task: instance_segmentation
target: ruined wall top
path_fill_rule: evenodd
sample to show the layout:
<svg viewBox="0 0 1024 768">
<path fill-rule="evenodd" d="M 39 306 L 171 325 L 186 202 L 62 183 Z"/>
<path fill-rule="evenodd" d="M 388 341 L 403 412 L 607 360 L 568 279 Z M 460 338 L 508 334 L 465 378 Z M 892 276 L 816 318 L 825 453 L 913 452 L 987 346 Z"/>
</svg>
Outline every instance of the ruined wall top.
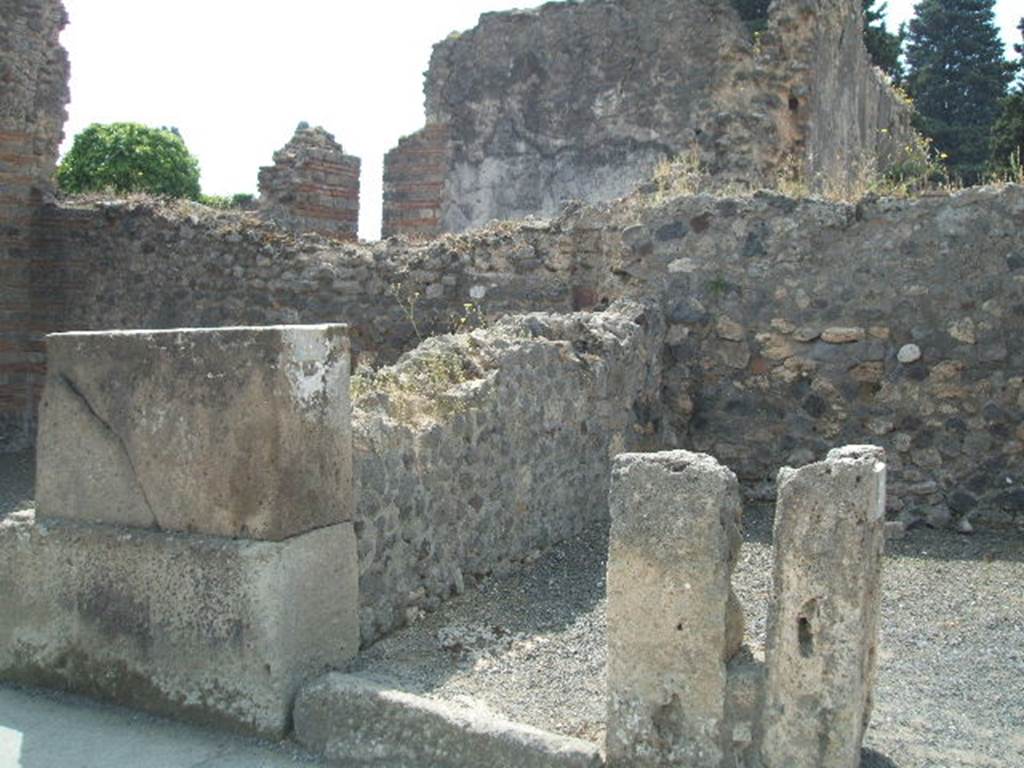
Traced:
<svg viewBox="0 0 1024 768">
<path fill-rule="evenodd" d="M 360 159 L 346 154 L 333 135 L 321 127 L 311 127 L 304 122 L 299 124 L 292 139 L 272 156 L 275 164 L 259 169 L 260 209 L 263 215 L 297 232 L 314 232 L 344 239 L 355 239 L 358 225 Z"/>
<path fill-rule="evenodd" d="M 556 152 L 569 146 L 581 147 L 613 138 L 623 142 L 653 143 L 665 149 L 676 140 L 692 138 L 697 113 L 720 72 L 717 60 L 737 54 L 744 37 L 742 22 L 728 0 L 696 3 L 670 0 L 605 0 L 579 3 L 549 3 L 534 10 L 483 14 L 477 27 L 465 33 L 453 35 L 435 46 L 425 84 L 427 122 L 449 122 L 464 154 L 471 155 L 499 142 L 536 137 L 538 150 Z"/>
<path fill-rule="evenodd" d="M 534 10 L 483 14 L 476 29 L 450 36 L 435 47 L 425 81 L 426 129 L 389 154 L 384 216 L 387 235 L 405 231 L 427 234 L 471 228 L 491 220 L 557 212 L 566 200 L 604 201 L 627 193 L 648 179 L 662 160 L 693 154 L 715 184 L 757 187 L 776 180 L 779 170 L 795 166 L 817 186 L 841 185 L 855 163 L 873 164 L 883 154 L 885 140 L 909 133 L 909 110 L 872 65 L 862 42 L 863 9 L 857 0 L 775 0 L 765 20 L 744 21 L 732 0 L 586 0 L 582 2 L 549 3 Z M 424 156 L 430 156 L 432 173 L 415 175 Z M 436 220 L 434 233 L 423 228 Z"/>
<path fill-rule="evenodd" d="M 61 0 L 0 0 L 0 145 L 7 165 L 21 169 L 18 176 L 27 182 L 12 190 L 20 197 L 27 195 L 35 198 L 49 193 L 66 115 L 65 106 L 69 99 L 68 83 L 69 67 L 67 55 L 59 42 L 59 34 L 68 21 Z"/>
</svg>

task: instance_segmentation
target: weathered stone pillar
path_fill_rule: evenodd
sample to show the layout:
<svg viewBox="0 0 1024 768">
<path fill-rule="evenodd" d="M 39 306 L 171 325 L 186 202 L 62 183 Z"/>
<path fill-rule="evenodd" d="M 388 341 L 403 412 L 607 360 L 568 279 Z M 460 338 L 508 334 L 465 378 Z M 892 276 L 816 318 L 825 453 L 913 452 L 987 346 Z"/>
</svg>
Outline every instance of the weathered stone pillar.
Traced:
<svg viewBox="0 0 1024 768">
<path fill-rule="evenodd" d="M 279 736 L 287 730 L 295 692 L 307 679 L 348 660 L 358 650 L 358 567 L 353 525 L 348 335 L 344 325 L 179 331 L 58 334 L 48 338 L 49 367 L 38 442 L 37 519 L 13 519 L 0 524 L 0 678 L 32 684 L 58 685 L 142 708 Z"/>
<path fill-rule="evenodd" d="M 725 721 L 727 663 L 742 643 L 743 624 L 738 602 L 731 598 L 730 580 L 740 546 L 740 499 L 736 475 L 707 455 L 677 451 L 654 454 L 623 454 L 614 461 L 610 499 L 611 525 L 608 567 L 608 707 L 607 752 L 609 766 L 719 766 L 729 734 Z"/>
<path fill-rule="evenodd" d="M 826 461 L 780 472 L 775 532 L 774 602 L 770 612 L 766 654 L 767 672 L 762 758 L 765 768 L 855 768 L 859 765 L 862 740 L 871 712 L 871 695 L 875 672 L 880 599 L 880 569 L 884 543 L 885 469 L 883 449 L 870 446 L 852 446 L 832 451 Z"/>
<path fill-rule="evenodd" d="M 274 164 L 260 169 L 258 182 L 260 192 L 259 209 L 264 216 L 298 233 L 314 232 L 339 239 L 356 240 L 358 228 L 361 160 L 344 153 L 342 146 L 335 141 L 334 136 L 321 127 L 312 128 L 300 122 L 293 137 L 286 146 L 274 153 Z"/>
</svg>

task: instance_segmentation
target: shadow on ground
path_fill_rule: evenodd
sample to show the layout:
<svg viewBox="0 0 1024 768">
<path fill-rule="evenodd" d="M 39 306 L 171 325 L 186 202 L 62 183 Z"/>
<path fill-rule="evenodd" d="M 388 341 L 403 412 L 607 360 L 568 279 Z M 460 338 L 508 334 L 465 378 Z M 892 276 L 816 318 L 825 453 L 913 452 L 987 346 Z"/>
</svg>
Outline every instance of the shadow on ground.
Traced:
<svg viewBox="0 0 1024 768">
<path fill-rule="evenodd" d="M 899 768 L 898 764 L 894 762 L 889 758 L 874 750 L 865 748 L 861 754 L 861 768 Z"/>
<path fill-rule="evenodd" d="M 889 558 L 911 557 L 932 560 L 992 562 L 997 561 L 1024 562 L 1024 531 L 1013 529 L 998 529 L 979 527 L 973 534 L 967 535 L 950 530 L 936 530 L 921 524 L 905 532 L 903 538 L 889 540 L 886 553 Z M 771 546 L 774 521 L 774 508 L 769 504 L 745 504 L 743 520 L 745 542 Z"/>
<path fill-rule="evenodd" d="M 0 453 L 0 519 L 11 513 L 34 507 L 35 451 L 24 451 L 15 453 Z"/>
</svg>

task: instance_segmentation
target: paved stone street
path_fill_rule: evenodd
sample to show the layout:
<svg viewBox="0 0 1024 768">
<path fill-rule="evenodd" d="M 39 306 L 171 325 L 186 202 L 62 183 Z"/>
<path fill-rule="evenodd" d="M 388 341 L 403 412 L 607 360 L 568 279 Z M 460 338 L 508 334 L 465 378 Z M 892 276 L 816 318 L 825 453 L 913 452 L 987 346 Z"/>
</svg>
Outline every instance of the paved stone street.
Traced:
<svg viewBox="0 0 1024 768">
<path fill-rule="evenodd" d="M 154 718 L 124 709 L 104 706 L 75 697 L 0 687 L 0 765 L 4 768 L 297 768 L 320 768 L 323 764 L 288 744 L 281 746 L 244 739 L 219 732 Z"/>
</svg>

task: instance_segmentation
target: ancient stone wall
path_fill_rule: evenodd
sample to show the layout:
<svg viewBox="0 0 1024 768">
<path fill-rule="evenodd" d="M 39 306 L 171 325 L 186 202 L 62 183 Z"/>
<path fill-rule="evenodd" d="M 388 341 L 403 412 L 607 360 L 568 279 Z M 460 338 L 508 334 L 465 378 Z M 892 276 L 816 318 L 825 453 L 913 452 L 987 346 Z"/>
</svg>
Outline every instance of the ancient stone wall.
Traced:
<svg viewBox="0 0 1024 768">
<path fill-rule="evenodd" d="M 47 290 L 34 290 L 33 283 L 48 279 L 47 263 L 37 257 L 35 215 L 40 205 L 52 193 L 51 177 L 62 135 L 67 97 L 68 61 L 57 37 L 67 20 L 60 0 L 5 0 L 0 3 L 0 445 L 22 444 L 34 428 L 34 404 L 41 389 L 44 357 L 41 334 L 53 321 L 54 308 Z"/>
<path fill-rule="evenodd" d="M 887 448 L 892 480 L 891 505 L 911 522 L 925 516 L 942 525 L 954 514 L 974 513 L 978 519 L 1007 525 L 1022 510 L 1024 385 L 1024 259 L 1024 187 L 974 189 L 951 196 L 904 201 L 870 200 L 854 205 L 760 195 L 745 199 L 681 198 L 620 221 L 627 225 L 603 247 L 609 258 L 596 294 L 615 296 L 621 291 L 663 290 L 669 321 L 664 398 L 676 422 L 667 424 L 666 445 L 681 445 L 713 454 L 750 484 L 771 476 L 771 461 L 803 464 L 837 444 L 871 442 Z"/>
<path fill-rule="evenodd" d="M 837 443 L 877 442 L 889 450 L 893 512 L 939 522 L 968 513 L 988 523 L 1009 524 L 1024 506 L 1024 346 L 1024 187 L 1009 186 L 969 190 L 950 196 L 840 204 L 763 194 L 739 198 L 700 196 L 660 200 L 639 195 L 617 204 L 579 208 L 549 223 L 506 225 L 418 245 L 394 241 L 367 246 L 340 246 L 312 238 L 296 238 L 242 216 L 191 207 L 159 208 L 147 203 L 49 209 L 49 257 L 63 272 L 67 312 L 59 329 L 140 328 L 332 321 L 350 322 L 357 363 L 389 362 L 424 338 L 476 319 L 474 304 L 491 316 L 526 310 L 598 309 L 621 296 L 652 296 L 663 303 L 669 325 L 663 365 L 661 444 L 710 452 L 736 471 L 749 491 L 770 480 L 778 463 L 804 464 Z"/>
<path fill-rule="evenodd" d="M 297 236 L 251 215 L 221 212 L 187 203 L 169 204 L 142 199 L 47 208 L 43 215 L 47 237 L 42 255 L 54 263 L 49 285 L 68 310 L 49 330 L 96 330 L 110 328 L 163 328 L 349 321 L 355 364 L 391 362 L 426 337 L 475 321 L 478 312 L 496 313 L 528 309 L 571 310 L 574 304 L 568 282 L 571 242 L 539 255 L 531 243 L 550 238 L 548 226 L 489 230 L 422 244 L 385 241 L 366 246 L 344 245 L 312 235 Z"/>
<path fill-rule="evenodd" d="M 906 99 L 893 89 L 887 77 L 872 64 L 863 43 L 861 3 L 847 0 L 784 0 L 771 6 L 767 30 L 757 37 L 760 50 L 772 58 L 775 86 L 787 106 L 789 126 L 797 134 L 789 153 L 802 163 L 802 172 L 814 190 L 842 190 L 862 184 L 864 178 L 899 158 L 906 145 L 914 140 L 910 123 L 911 109 Z"/>
<path fill-rule="evenodd" d="M 273 155 L 274 164 L 259 169 L 259 210 L 263 216 L 297 233 L 314 232 L 339 239 L 352 240 L 357 238 L 359 210 L 360 159 L 344 153 L 342 146 L 335 141 L 334 136 L 322 128 L 300 123 L 292 139 Z"/>
<path fill-rule="evenodd" d="M 625 449 L 649 445 L 660 379 L 658 350 L 663 342 L 664 327 L 658 310 L 628 301 L 603 313 L 535 314 L 508 318 L 489 328 L 427 341 L 392 367 L 353 380 L 355 470 L 358 504 L 355 523 L 359 545 L 362 638 L 365 644 L 439 603 L 485 574 L 498 572 L 606 518 L 610 458 Z"/>
<path fill-rule="evenodd" d="M 872 66 L 862 43 L 862 5 L 854 0 L 783 0 L 772 5 L 765 29 L 753 35 L 729 0 L 690 2 L 618 0 L 611 2 L 550 3 L 535 10 L 485 14 L 477 27 L 437 44 L 426 77 L 426 128 L 394 149 L 385 172 L 385 233 L 430 234 L 459 231 L 494 220 L 557 212 L 567 200 L 600 201 L 624 195 L 648 178 L 658 163 L 684 153 L 709 170 L 709 183 L 754 186 L 773 181 L 779 173 L 796 173 L 820 187 L 843 187 L 855 181 L 853 168 L 874 169 L 877 159 L 887 162 L 889 148 L 910 137 L 909 110 Z M 429 148 L 430 165 L 417 185 L 415 161 Z"/>
</svg>

